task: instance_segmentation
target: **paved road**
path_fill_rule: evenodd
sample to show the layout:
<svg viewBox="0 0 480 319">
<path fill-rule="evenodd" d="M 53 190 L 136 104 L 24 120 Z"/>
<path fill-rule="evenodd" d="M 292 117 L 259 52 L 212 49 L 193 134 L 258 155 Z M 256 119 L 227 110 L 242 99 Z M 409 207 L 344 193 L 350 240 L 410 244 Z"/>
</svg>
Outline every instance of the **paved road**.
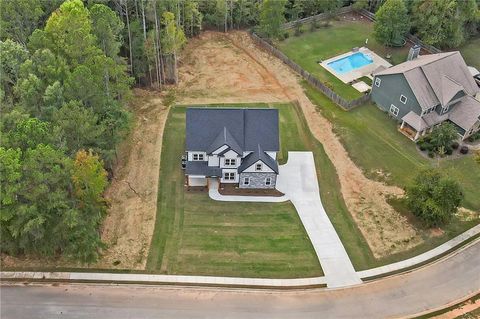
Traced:
<svg viewBox="0 0 480 319">
<path fill-rule="evenodd" d="M 141 318 L 333 318 L 382 318 L 403 317 L 441 306 L 476 292 L 480 292 L 480 240 L 454 256 L 410 273 L 350 288 L 303 291 L 246 291 L 205 288 L 183 288 L 124 286 L 101 286 L 71 285 L 49 286 L 1 286 L 1 319 L 10 319 L 100 318 L 104 319 Z"/>
<path fill-rule="evenodd" d="M 331 288 L 348 286 L 362 283 L 347 254 L 343 245 L 327 215 L 321 201 L 314 160 L 312 152 L 289 152 L 287 164 L 280 166 L 277 184 L 277 189 L 286 194 L 294 205 L 308 235 L 322 267 L 327 282 L 327 286 Z"/>
</svg>

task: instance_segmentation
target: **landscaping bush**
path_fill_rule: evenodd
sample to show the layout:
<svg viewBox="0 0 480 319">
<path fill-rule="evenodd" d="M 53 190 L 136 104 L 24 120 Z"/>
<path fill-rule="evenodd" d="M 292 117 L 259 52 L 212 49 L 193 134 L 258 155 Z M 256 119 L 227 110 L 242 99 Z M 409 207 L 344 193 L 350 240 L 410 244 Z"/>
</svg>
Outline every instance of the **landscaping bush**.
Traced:
<svg viewBox="0 0 480 319">
<path fill-rule="evenodd" d="M 431 159 L 432 158 L 436 155 L 435 154 L 433 150 L 429 150 L 431 151 L 428 151 L 428 155 Z"/>
<path fill-rule="evenodd" d="M 290 34 L 289 32 L 285 32 L 283 35 L 284 39 L 285 39 L 289 38 Z"/>
<path fill-rule="evenodd" d="M 445 154 L 448 155 L 452 155 L 453 151 L 453 149 L 450 145 L 449 147 L 446 147 L 445 150 Z"/>
<path fill-rule="evenodd" d="M 459 143 L 455 141 L 451 144 L 452 149 L 456 150 L 457 148 L 458 150 L 459 144 Z"/>
<path fill-rule="evenodd" d="M 480 139 L 480 131 L 478 132 L 477 132 L 471 135 L 468 139 L 468 141 L 473 142 L 479 139 Z"/>
<path fill-rule="evenodd" d="M 467 154 L 469 150 L 468 146 L 465 145 L 460 148 L 460 153 L 463 154 Z"/>
</svg>

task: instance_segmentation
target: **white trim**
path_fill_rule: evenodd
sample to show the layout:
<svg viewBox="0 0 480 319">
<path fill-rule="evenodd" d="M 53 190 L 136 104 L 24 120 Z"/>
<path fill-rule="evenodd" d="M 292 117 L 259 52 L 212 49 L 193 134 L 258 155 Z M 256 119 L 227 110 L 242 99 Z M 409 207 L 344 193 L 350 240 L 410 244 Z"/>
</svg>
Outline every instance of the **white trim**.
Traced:
<svg viewBox="0 0 480 319">
<path fill-rule="evenodd" d="M 227 166 L 236 166 L 236 158 L 225 158 L 224 161 L 224 165 Z"/>
<path fill-rule="evenodd" d="M 234 181 L 236 178 L 236 173 L 234 172 L 224 172 L 223 175 L 223 179 L 226 181 Z"/>
<path fill-rule="evenodd" d="M 401 94 L 400 98 L 400 102 L 404 104 L 408 103 L 407 102 L 407 97 L 405 95 Z M 404 101 L 402 101 L 402 98 L 404 98 Z"/>
<path fill-rule="evenodd" d="M 392 104 L 391 105 L 389 111 L 392 115 L 397 116 L 398 116 L 399 112 L 399 108 Z"/>
<path fill-rule="evenodd" d="M 442 107 L 441 115 L 442 114 L 444 114 L 448 112 L 449 110 L 450 104 L 448 104 L 444 107 Z"/>
<path fill-rule="evenodd" d="M 192 156 L 192 160 L 195 161 L 205 161 L 205 155 L 202 153 L 193 153 Z"/>
<path fill-rule="evenodd" d="M 255 166 L 255 171 L 262 171 L 263 169 L 263 164 L 261 163 L 256 163 Z"/>
<path fill-rule="evenodd" d="M 375 86 L 380 87 L 381 83 L 381 79 L 377 77 L 375 77 L 375 83 L 374 81 Z"/>
<path fill-rule="evenodd" d="M 266 177 L 265 180 L 265 186 L 270 186 L 272 185 L 272 181 L 271 177 Z"/>
</svg>

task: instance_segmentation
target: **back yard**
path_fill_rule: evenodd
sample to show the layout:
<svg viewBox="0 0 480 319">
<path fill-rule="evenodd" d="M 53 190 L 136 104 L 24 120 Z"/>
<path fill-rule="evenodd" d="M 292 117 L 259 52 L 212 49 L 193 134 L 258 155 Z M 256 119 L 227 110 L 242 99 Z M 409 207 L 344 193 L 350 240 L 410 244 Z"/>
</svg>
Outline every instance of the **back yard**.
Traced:
<svg viewBox="0 0 480 319">
<path fill-rule="evenodd" d="M 291 59 L 303 68 L 314 75 L 319 79 L 331 86 L 337 93 L 347 99 L 354 99 L 362 96 L 362 94 L 349 85 L 345 84 L 319 65 L 319 60 L 324 60 L 349 51 L 353 48 L 365 46 L 385 59 L 387 55 L 391 55 L 390 63 L 397 64 L 406 60 L 409 48 L 408 43 L 405 47 L 399 48 L 388 48 L 378 43 L 373 36 L 373 23 L 358 15 L 347 14 L 339 16 L 339 21 L 333 21 L 331 25 L 327 27 L 323 27 L 313 32 L 310 31 L 310 25 L 304 25 L 305 30 L 304 34 L 296 37 L 292 31 L 289 38 L 283 41 L 276 42 L 276 46 L 286 54 Z M 368 38 L 368 45 L 364 44 Z"/>
<path fill-rule="evenodd" d="M 476 37 L 467 41 L 467 44 L 459 48 L 459 50 L 464 58 L 467 65 L 473 66 L 480 70 L 480 37 Z"/>
</svg>

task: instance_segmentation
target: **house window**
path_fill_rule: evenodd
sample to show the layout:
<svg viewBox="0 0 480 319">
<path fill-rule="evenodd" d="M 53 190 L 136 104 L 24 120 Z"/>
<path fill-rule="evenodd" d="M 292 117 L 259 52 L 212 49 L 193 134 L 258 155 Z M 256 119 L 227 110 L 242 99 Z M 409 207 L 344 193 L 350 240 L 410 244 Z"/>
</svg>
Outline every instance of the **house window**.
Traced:
<svg viewBox="0 0 480 319">
<path fill-rule="evenodd" d="M 270 186 L 272 181 L 271 182 L 271 177 L 267 177 L 266 179 L 265 177 L 265 184 L 266 186 Z"/>
<path fill-rule="evenodd" d="M 403 95 L 400 96 L 400 101 L 404 104 L 406 104 L 407 100 L 407 97 Z"/>
<path fill-rule="evenodd" d="M 225 166 L 235 166 L 236 164 L 236 159 L 225 159 Z"/>
<path fill-rule="evenodd" d="M 375 78 L 375 86 L 380 87 L 381 83 L 381 79 L 379 78 Z"/>
<path fill-rule="evenodd" d="M 446 111 L 447 113 L 449 109 L 449 105 L 445 105 L 447 106 L 442 107 L 442 114 L 446 113 Z"/>
<path fill-rule="evenodd" d="M 258 171 L 262 171 L 262 164 L 261 163 L 257 163 L 255 167 L 255 170 Z"/>
<path fill-rule="evenodd" d="M 249 177 L 245 177 L 243 181 L 243 185 L 249 185 L 250 183 L 250 178 Z"/>
<path fill-rule="evenodd" d="M 233 172 L 225 172 L 224 175 L 224 180 L 230 181 L 235 180 L 235 173 Z"/>
<path fill-rule="evenodd" d="M 395 115 L 393 116 L 398 116 L 399 112 L 399 108 L 392 104 L 390 107 L 390 110 L 389 110 L 391 114 Z"/>
<path fill-rule="evenodd" d="M 193 161 L 204 161 L 204 154 L 200 153 L 194 153 L 193 156 Z"/>
</svg>

